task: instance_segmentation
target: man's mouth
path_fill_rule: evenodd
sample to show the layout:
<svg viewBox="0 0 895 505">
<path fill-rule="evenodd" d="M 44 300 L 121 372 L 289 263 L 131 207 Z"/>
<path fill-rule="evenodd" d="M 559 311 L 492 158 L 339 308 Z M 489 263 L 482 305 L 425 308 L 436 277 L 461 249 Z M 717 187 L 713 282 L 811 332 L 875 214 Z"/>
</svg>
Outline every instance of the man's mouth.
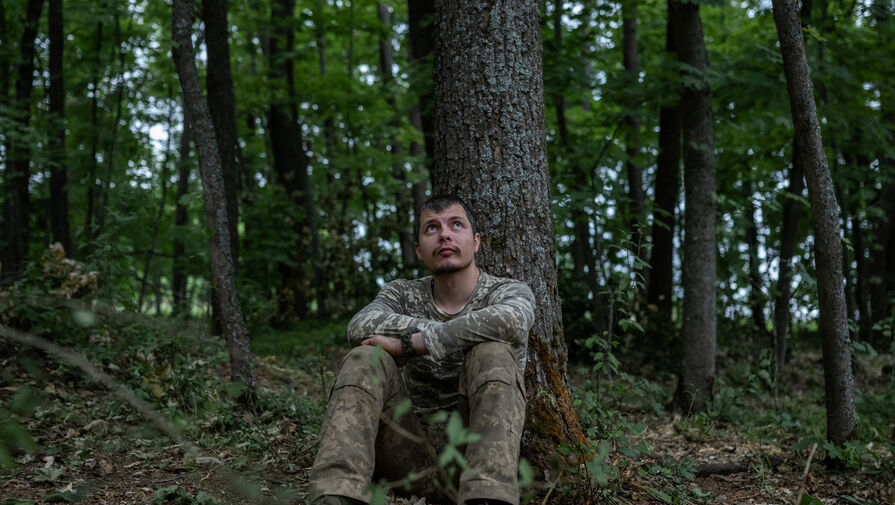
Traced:
<svg viewBox="0 0 895 505">
<path fill-rule="evenodd" d="M 441 248 L 436 251 L 436 255 L 439 255 L 444 256 L 456 254 L 459 251 L 455 248 L 451 247 L 445 247 Z"/>
</svg>

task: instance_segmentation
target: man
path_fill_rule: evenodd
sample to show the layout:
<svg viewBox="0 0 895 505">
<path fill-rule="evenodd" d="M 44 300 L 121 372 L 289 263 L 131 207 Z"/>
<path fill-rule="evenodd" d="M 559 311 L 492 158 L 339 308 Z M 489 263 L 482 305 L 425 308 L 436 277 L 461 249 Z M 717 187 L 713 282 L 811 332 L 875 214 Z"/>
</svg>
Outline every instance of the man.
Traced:
<svg viewBox="0 0 895 505">
<path fill-rule="evenodd" d="M 481 243 L 472 212 L 459 198 L 443 195 L 427 199 L 418 210 L 415 223 L 417 256 L 433 275 L 413 280 L 397 280 L 386 285 L 372 302 L 355 315 L 348 326 L 348 339 L 354 347 L 343 361 L 334 384 L 321 433 L 319 449 L 310 474 L 310 496 L 314 505 L 354 505 L 368 502 L 370 480 L 400 481 L 414 474 L 409 491 L 438 500 L 437 455 L 426 441 L 438 437 L 427 421 L 437 410 L 458 410 L 467 422 L 470 432 L 481 435 L 481 439 L 466 446 L 465 456 L 469 466 L 459 476 L 458 497 L 449 497 L 467 505 L 519 503 L 516 477 L 525 405 L 523 373 L 525 367 L 528 333 L 534 321 L 534 297 L 530 287 L 518 281 L 492 276 L 479 270 L 474 259 Z M 410 397 L 411 414 L 395 416 L 400 400 Z"/>
</svg>

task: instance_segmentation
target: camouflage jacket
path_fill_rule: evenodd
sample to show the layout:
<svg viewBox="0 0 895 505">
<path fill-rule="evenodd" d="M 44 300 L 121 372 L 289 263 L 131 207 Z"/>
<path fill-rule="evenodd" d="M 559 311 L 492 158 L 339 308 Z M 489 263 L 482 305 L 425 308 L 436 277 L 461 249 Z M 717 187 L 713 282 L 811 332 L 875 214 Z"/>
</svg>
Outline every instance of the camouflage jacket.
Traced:
<svg viewBox="0 0 895 505">
<path fill-rule="evenodd" d="M 450 314 L 437 307 L 433 297 L 433 278 L 429 276 L 412 280 L 396 280 L 385 285 L 376 298 L 353 317 L 348 326 L 348 340 L 353 345 L 359 345 L 361 341 L 373 335 L 398 336 L 403 329 L 419 328 L 430 354 L 412 359 L 402 369 L 405 383 L 416 413 L 421 416 L 439 409 L 455 409 L 458 399 L 458 382 L 462 368 L 465 350 L 480 342 L 495 341 L 508 342 L 524 371 L 527 355 L 528 333 L 534 322 L 534 295 L 527 285 L 516 280 L 492 276 L 482 272 L 471 296 L 459 313 Z"/>
</svg>

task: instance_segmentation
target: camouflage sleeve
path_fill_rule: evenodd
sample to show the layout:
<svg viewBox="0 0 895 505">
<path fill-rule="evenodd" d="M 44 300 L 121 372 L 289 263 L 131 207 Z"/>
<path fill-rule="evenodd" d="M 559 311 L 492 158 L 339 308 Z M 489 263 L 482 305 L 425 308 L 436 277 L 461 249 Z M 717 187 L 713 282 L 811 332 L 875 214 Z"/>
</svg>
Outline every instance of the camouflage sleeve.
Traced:
<svg viewBox="0 0 895 505">
<path fill-rule="evenodd" d="M 347 331 L 349 343 L 353 346 L 360 345 L 361 341 L 373 335 L 398 336 L 403 329 L 410 327 L 415 327 L 424 330 L 439 324 L 434 321 L 405 315 L 403 291 L 399 281 L 394 281 L 385 285 L 373 301 L 354 315 L 348 325 Z"/>
<path fill-rule="evenodd" d="M 528 333 L 534 321 L 534 296 L 530 288 L 524 283 L 516 281 L 497 287 L 490 297 L 490 304 L 486 307 L 437 325 L 424 328 L 420 325 L 424 341 L 432 358 L 438 361 L 455 352 L 465 350 L 478 343 L 492 341 L 501 341 L 523 347 L 527 345 Z"/>
</svg>

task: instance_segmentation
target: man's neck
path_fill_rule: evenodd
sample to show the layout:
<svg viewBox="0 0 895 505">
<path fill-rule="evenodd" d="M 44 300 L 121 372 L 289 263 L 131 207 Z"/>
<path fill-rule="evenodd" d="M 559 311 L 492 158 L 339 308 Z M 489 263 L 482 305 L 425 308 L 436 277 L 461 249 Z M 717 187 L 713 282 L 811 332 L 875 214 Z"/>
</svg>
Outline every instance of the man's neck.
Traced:
<svg viewBox="0 0 895 505">
<path fill-rule="evenodd" d="M 472 263 L 467 268 L 450 274 L 434 275 L 433 295 L 436 305 L 449 314 L 455 314 L 459 312 L 469 299 L 475 289 L 480 274 L 480 270 Z"/>
</svg>

